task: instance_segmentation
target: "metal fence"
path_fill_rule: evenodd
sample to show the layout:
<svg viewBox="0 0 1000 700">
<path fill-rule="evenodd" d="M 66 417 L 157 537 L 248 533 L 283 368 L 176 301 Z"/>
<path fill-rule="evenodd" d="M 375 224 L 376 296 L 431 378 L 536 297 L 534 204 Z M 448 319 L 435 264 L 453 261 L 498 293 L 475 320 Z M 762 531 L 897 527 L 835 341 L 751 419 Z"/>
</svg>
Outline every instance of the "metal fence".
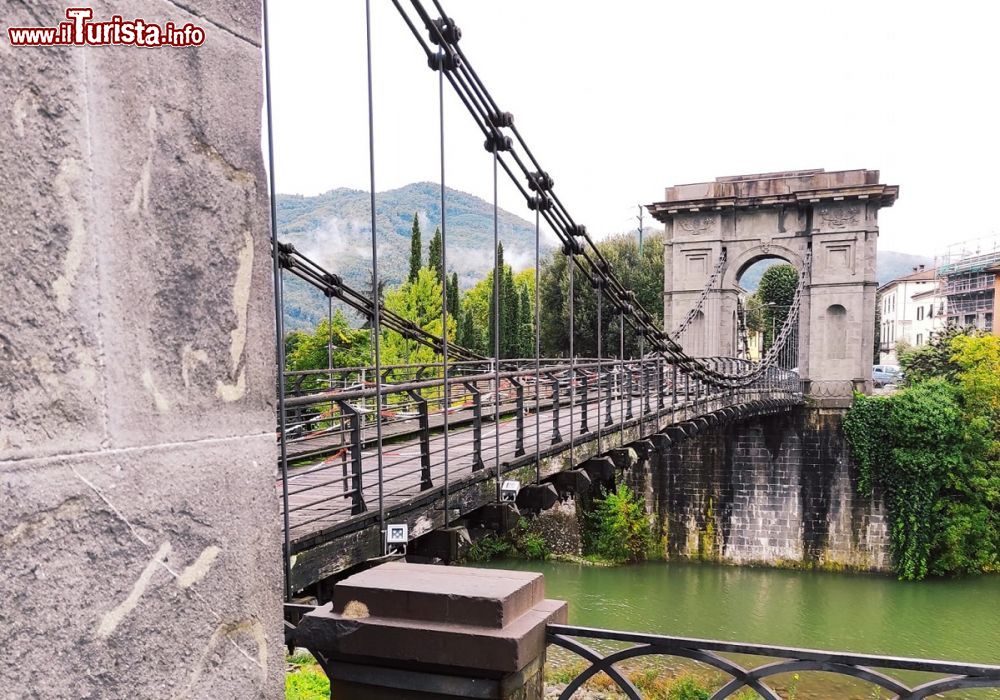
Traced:
<svg viewBox="0 0 1000 700">
<path fill-rule="evenodd" d="M 917 700 L 954 690 L 978 688 L 1000 688 L 1000 666 L 870 655 L 656 635 L 563 625 L 548 625 L 547 642 L 579 655 L 589 665 L 568 683 L 559 698 L 568 699 L 596 674 L 605 673 L 627 698 L 642 699 L 640 691 L 616 665 L 630 659 L 658 655 L 683 658 L 699 662 L 719 671 L 731 678 L 711 696 L 712 700 L 722 700 L 743 689 L 750 689 L 766 700 L 782 700 L 780 696 L 767 682 L 779 675 L 813 671 L 826 672 L 863 681 L 878 689 L 873 697 L 881 697 L 882 690 L 901 700 Z M 899 678 L 899 671 L 935 674 L 941 677 L 911 685 Z M 594 643 L 619 647 L 611 651 L 599 651 Z"/>
</svg>

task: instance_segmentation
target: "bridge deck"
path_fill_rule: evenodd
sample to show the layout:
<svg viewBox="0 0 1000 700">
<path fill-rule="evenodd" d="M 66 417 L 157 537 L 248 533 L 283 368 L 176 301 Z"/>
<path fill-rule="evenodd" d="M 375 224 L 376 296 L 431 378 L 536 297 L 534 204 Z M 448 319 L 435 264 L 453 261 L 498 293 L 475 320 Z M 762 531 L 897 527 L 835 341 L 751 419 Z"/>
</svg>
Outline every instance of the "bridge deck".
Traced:
<svg viewBox="0 0 1000 700">
<path fill-rule="evenodd" d="M 351 460 L 346 450 L 329 457 L 296 465 L 288 470 L 290 539 L 295 543 L 309 538 L 319 531 L 351 518 L 353 502 L 350 486 Z M 451 413 L 448 434 L 448 462 L 444 460 L 445 437 L 441 415 L 431 417 L 431 480 L 434 487 L 444 484 L 446 468 L 449 483 L 471 475 L 477 454 L 486 468 L 492 472 L 496 468 L 497 438 L 491 405 L 483 410 L 481 450 L 476 453 L 471 409 Z M 396 421 L 384 431 L 382 504 L 387 508 L 417 497 L 422 493 L 420 465 L 421 450 L 418 420 Z M 581 418 L 586 405 L 589 433 L 597 429 L 599 412 L 601 425 L 606 425 L 607 409 L 606 396 L 600 402 L 595 398 L 575 404 L 571 413 L 568 398 L 560 405 L 558 426 L 562 441 L 553 443 L 552 435 L 556 420 L 551 401 L 545 401 L 536 419 L 533 399 L 525 402 L 530 413 L 524 418 L 523 455 L 535 455 L 538 433 L 542 436 L 538 449 L 547 450 L 554 445 L 570 450 L 570 428 L 573 424 L 574 444 L 587 435 L 581 435 Z M 379 482 L 375 430 L 371 428 L 364 431 L 365 447 L 362 452 L 364 504 L 370 512 L 379 508 Z M 513 402 L 501 404 L 501 420 L 499 426 L 499 448 L 501 465 L 515 458 L 516 420 L 506 412 L 513 410 Z M 634 394 L 628 402 L 615 395 L 610 405 L 614 424 L 622 424 L 630 403 L 633 417 L 642 417 L 645 398 Z M 308 445 L 288 444 L 289 460 L 319 449 L 336 449 L 339 436 L 309 441 Z M 655 420 L 657 412 L 657 396 L 648 398 L 652 411 L 648 416 Z M 674 407 L 683 410 L 689 403 L 680 398 Z M 671 397 L 667 394 L 664 404 L 669 411 Z M 702 397 L 697 401 L 707 401 L 709 397 Z M 280 478 L 276 484 L 280 494 Z"/>
</svg>

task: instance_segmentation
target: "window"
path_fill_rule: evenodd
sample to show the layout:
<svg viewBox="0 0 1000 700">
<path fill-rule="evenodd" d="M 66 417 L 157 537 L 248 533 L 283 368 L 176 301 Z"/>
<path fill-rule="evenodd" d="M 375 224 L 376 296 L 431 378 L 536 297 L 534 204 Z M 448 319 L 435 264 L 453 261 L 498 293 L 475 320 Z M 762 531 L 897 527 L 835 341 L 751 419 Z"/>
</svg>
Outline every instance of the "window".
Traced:
<svg viewBox="0 0 1000 700">
<path fill-rule="evenodd" d="M 929 318 L 933 318 L 934 316 L 934 308 L 933 303 L 928 305 L 927 317 Z"/>
<path fill-rule="evenodd" d="M 921 334 L 917 334 L 916 337 L 916 345 L 920 347 L 923 343 L 923 335 Z"/>
<path fill-rule="evenodd" d="M 923 320 L 924 316 L 924 309 L 921 305 L 917 310 L 917 315 L 916 320 Z"/>
</svg>

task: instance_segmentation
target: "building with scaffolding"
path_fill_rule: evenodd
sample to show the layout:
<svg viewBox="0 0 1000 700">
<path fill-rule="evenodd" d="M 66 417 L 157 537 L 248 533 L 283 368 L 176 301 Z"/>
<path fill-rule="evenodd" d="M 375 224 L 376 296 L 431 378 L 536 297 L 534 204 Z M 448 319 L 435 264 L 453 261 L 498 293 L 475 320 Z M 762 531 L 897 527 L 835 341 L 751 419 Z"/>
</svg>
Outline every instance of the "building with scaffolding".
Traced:
<svg viewBox="0 0 1000 700">
<path fill-rule="evenodd" d="M 994 333 L 994 310 L 997 304 L 997 286 L 1000 269 L 1000 237 L 956 244 L 950 247 L 937 269 L 938 284 L 946 297 L 947 324 L 961 327 L 970 327 Z"/>
</svg>

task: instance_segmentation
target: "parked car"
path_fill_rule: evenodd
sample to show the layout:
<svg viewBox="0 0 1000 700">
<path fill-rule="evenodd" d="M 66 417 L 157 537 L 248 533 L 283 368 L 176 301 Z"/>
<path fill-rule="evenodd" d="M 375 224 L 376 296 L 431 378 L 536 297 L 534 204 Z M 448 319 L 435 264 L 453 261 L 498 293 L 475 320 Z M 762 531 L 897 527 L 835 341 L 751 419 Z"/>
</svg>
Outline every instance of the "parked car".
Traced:
<svg viewBox="0 0 1000 700">
<path fill-rule="evenodd" d="M 874 365 L 872 372 L 873 386 L 878 387 L 892 386 L 902 382 L 903 375 L 898 366 L 894 365 Z"/>
</svg>

